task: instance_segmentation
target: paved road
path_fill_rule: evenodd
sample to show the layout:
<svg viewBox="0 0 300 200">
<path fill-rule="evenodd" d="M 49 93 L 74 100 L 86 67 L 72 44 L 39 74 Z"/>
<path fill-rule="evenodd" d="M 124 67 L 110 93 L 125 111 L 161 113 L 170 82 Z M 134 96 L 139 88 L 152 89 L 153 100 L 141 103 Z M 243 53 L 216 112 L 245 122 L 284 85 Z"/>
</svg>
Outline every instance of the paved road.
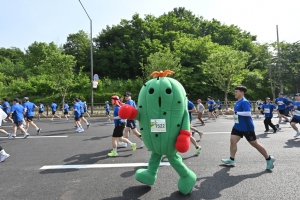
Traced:
<svg viewBox="0 0 300 200">
<path fill-rule="evenodd" d="M 144 199 L 148 200 L 165 199 L 280 199 L 299 199 L 299 155 L 300 139 L 293 139 L 294 132 L 288 124 L 281 124 L 282 130 L 275 134 L 264 134 L 262 119 L 254 119 L 259 140 L 276 159 L 275 168 L 272 172 L 265 171 L 266 164 L 264 158 L 243 139 L 239 144 L 236 159 L 237 167 L 226 167 L 221 165 L 220 159 L 228 157 L 229 153 L 229 137 L 233 122 L 232 117 L 221 117 L 217 122 L 210 121 L 202 128 L 196 120 L 192 122 L 205 134 L 200 143 L 202 150 L 199 156 L 195 156 L 195 150 L 192 146 L 187 153 L 181 155 L 186 165 L 195 172 L 198 178 L 195 186 L 192 192 L 184 197 L 177 189 L 178 174 L 169 166 L 160 167 L 157 181 L 152 187 L 144 185 L 136 181 L 134 177 L 135 170 L 143 167 L 123 167 L 95 168 L 101 164 L 147 163 L 151 152 L 146 149 L 137 149 L 134 153 L 128 148 L 122 148 L 118 150 L 119 156 L 113 158 L 107 157 L 107 153 L 111 151 L 111 136 L 114 125 L 102 118 L 94 118 L 90 120 L 92 126 L 83 133 L 76 133 L 72 121 L 67 121 L 57 119 L 52 122 L 45 119 L 35 122 L 42 128 L 41 137 L 34 137 L 36 131 L 32 128 L 30 137 L 26 139 L 16 139 L 10 140 L 0 137 L 0 145 L 12 156 L 0 165 L 0 199 L 23 199 L 34 200 L 61 199 L 65 200 L 72 199 Z M 54 165 L 61 165 L 65 166 L 76 165 L 80 167 L 91 167 L 93 168 L 53 169 L 42 169 L 40 168 Z M 140 141 L 132 134 L 129 138 L 140 146 Z M 8 132 L 12 130 L 11 124 L 7 123 L 3 126 Z M 277 117 L 272 120 L 277 122 Z M 168 162 L 164 157 L 163 162 Z M 196 139 L 200 138 L 196 134 Z"/>
</svg>

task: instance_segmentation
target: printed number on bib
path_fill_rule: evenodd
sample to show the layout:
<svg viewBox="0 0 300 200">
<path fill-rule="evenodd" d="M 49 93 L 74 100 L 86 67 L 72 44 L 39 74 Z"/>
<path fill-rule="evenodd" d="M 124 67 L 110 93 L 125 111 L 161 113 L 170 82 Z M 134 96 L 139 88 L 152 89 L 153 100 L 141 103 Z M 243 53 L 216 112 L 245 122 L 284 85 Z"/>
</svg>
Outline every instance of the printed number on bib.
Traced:
<svg viewBox="0 0 300 200">
<path fill-rule="evenodd" d="M 234 122 L 238 124 L 239 122 L 238 115 L 234 114 L 233 117 L 234 118 Z"/>
<path fill-rule="evenodd" d="M 270 113 L 270 109 L 269 108 L 265 108 L 264 111 L 264 113 Z"/>
<path fill-rule="evenodd" d="M 166 120 L 164 119 L 151 119 L 150 123 L 151 131 L 152 132 L 166 132 Z"/>
</svg>

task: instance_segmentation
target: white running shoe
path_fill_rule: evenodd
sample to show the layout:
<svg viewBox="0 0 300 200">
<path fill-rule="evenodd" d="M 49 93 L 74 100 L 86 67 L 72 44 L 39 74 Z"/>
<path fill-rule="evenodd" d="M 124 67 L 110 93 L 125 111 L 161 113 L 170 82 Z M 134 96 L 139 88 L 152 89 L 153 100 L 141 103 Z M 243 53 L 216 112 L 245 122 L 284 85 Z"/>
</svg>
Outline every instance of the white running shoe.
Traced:
<svg viewBox="0 0 300 200">
<path fill-rule="evenodd" d="M 145 145 L 143 141 L 142 142 L 140 147 L 143 148 Z"/>
<path fill-rule="evenodd" d="M 118 146 L 121 147 L 127 148 L 125 147 L 127 147 L 127 143 L 123 142 L 118 142 Z"/>
<path fill-rule="evenodd" d="M 14 135 L 12 133 L 8 133 L 7 135 L 8 139 L 12 139 L 12 135 Z"/>
<path fill-rule="evenodd" d="M 80 128 L 78 132 L 80 133 L 85 131 L 84 130 L 83 128 L 82 128 Z"/>
<path fill-rule="evenodd" d="M 26 132 L 23 137 L 25 139 L 29 136 L 28 132 L 27 134 Z"/>
<path fill-rule="evenodd" d="M 296 138 L 300 136 L 300 132 L 297 132 L 294 136 L 294 138 Z"/>
<path fill-rule="evenodd" d="M 0 162 L 2 162 L 9 157 L 11 156 L 5 152 L 4 149 L 0 151 Z"/>
</svg>

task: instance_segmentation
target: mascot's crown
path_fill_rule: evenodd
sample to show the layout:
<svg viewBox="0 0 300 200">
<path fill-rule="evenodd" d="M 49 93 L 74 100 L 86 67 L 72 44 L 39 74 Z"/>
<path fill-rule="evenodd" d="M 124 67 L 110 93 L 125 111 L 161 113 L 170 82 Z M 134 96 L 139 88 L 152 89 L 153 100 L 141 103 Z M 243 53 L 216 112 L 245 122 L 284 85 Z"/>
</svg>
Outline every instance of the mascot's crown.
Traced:
<svg viewBox="0 0 300 200">
<path fill-rule="evenodd" d="M 155 77 L 153 78 L 160 77 L 165 77 L 170 74 L 174 74 L 176 72 L 169 70 L 165 70 L 164 72 L 162 71 L 158 71 L 160 72 L 156 71 L 152 72 L 150 76 Z"/>
</svg>

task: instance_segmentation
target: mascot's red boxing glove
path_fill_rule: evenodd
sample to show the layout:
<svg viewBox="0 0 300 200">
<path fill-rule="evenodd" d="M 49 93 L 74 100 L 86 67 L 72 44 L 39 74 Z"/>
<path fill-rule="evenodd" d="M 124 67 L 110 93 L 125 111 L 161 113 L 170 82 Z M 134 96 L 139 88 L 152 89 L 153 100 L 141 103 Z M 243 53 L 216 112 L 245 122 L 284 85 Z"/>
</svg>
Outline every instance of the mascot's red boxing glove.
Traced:
<svg viewBox="0 0 300 200">
<path fill-rule="evenodd" d="M 138 113 L 137 109 L 132 106 L 131 106 L 127 104 L 126 104 L 122 106 L 121 106 L 118 112 L 118 116 L 122 119 L 128 119 L 132 120 L 136 117 Z"/>
<path fill-rule="evenodd" d="M 180 130 L 180 132 L 178 136 L 176 141 L 175 148 L 176 148 L 178 152 L 183 153 L 187 152 L 189 150 L 190 144 L 190 139 L 191 133 L 189 131 L 185 130 Z"/>
</svg>

